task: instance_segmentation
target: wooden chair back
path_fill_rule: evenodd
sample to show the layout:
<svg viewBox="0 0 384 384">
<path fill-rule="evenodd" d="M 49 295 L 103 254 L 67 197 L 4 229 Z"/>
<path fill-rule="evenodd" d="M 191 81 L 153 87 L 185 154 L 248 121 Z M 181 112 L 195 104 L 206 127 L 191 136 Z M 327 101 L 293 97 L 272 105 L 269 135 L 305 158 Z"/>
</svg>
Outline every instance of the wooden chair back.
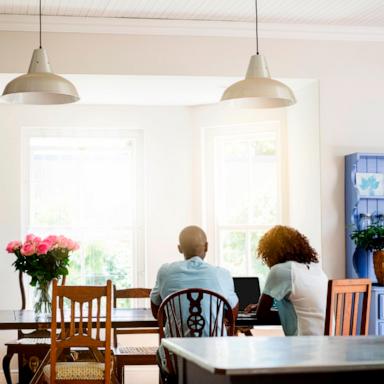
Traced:
<svg viewBox="0 0 384 384">
<path fill-rule="evenodd" d="M 58 286 L 57 280 L 54 280 L 52 294 L 52 312 L 51 335 L 51 367 L 50 384 L 56 383 L 56 366 L 57 358 L 64 348 L 79 347 L 87 347 L 94 351 L 98 351 L 98 348 L 106 349 L 104 358 L 105 368 L 104 383 L 109 384 L 111 379 L 111 314 L 112 290 L 112 282 L 108 280 L 106 286 Z M 69 300 L 70 306 L 69 328 L 65 328 L 64 305 L 64 299 Z M 102 340 L 101 333 L 102 300 L 105 296 L 105 336 Z M 58 322 L 60 325 L 61 331 L 58 338 L 56 336 Z"/>
<path fill-rule="evenodd" d="M 115 285 L 113 287 L 113 307 L 117 309 L 117 304 L 119 299 L 149 299 L 150 297 L 151 289 L 147 288 L 137 288 L 117 289 Z M 118 344 L 117 336 L 123 334 L 155 334 L 159 333 L 159 329 L 157 328 L 131 328 L 119 329 L 115 328 L 113 331 L 113 335 L 114 347 L 116 348 Z"/>
<path fill-rule="evenodd" d="M 19 284 L 21 296 L 21 310 L 25 310 L 26 308 L 26 298 L 24 285 L 23 278 L 23 272 L 21 271 L 19 271 Z"/>
<path fill-rule="evenodd" d="M 328 287 L 325 326 L 325 335 L 341 336 L 356 335 L 368 335 L 369 318 L 371 294 L 371 279 L 340 279 L 338 280 L 329 280 Z M 360 321 L 360 330 L 358 334 L 357 328 Z"/>
<path fill-rule="evenodd" d="M 167 296 L 161 304 L 158 313 L 158 319 L 160 340 L 165 337 L 199 337 L 232 336 L 235 332 L 235 320 L 233 311 L 227 300 L 219 294 L 211 290 L 196 288 L 188 288 L 176 292 Z M 174 373 L 174 363 L 171 359 L 168 350 L 165 350 L 168 372 Z"/>
<path fill-rule="evenodd" d="M 151 289 L 149 288 L 133 288 L 121 289 L 117 289 L 115 285 L 113 287 L 113 304 L 114 308 L 116 308 L 118 299 L 149 299 L 150 297 Z"/>
</svg>

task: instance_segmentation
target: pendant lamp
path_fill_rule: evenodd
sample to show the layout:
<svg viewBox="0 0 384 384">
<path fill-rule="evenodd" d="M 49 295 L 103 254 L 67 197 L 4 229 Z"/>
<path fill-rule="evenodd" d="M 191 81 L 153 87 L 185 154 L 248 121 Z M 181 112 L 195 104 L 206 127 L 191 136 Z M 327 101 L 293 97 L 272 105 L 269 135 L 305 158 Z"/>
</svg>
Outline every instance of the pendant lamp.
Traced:
<svg viewBox="0 0 384 384">
<path fill-rule="evenodd" d="M 52 72 L 46 51 L 42 46 L 42 26 L 41 19 L 42 15 L 41 6 L 41 0 L 39 0 L 39 36 L 40 44 L 39 48 L 34 50 L 29 68 L 28 73 L 20 76 L 9 82 L 5 88 L 2 96 L 7 102 L 23 104 L 63 104 L 75 102 L 79 100 L 79 96 L 76 89 L 72 83 L 63 77 L 57 75 Z"/>
<path fill-rule="evenodd" d="M 228 87 L 222 95 L 221 101 L 225 102 L 237 107 L 252 108 L 274 108 L 290 106 L 296 103 L 295 97 L 291 89 L 282 82 L 272 79 L 268 68 L 266 60 L 263 56 L 259 54 L 258 31 L 258 11 L 257 0 L 255 0 L 256 26 L 256 54 L 251 57 L 245 79 L 237 82 Z"/>
</svg>

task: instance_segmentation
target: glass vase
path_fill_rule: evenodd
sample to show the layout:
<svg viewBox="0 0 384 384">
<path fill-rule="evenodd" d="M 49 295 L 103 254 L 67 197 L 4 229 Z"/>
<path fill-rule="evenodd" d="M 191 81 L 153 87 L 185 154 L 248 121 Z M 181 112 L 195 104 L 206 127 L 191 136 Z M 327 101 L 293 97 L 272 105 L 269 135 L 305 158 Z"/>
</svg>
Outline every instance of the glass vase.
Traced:
<svg viewBox="0 0 384 384">
<path fill-rule="evenodd" d="M 51 314 L 51 310 L 52 306 L 51 302 L 50 287 L 51 283 L 50 281 L 48 282 L 37 282 L 35 294 L 35 299 L 34 310 L 35 314 L 39 315 L 40 314 Z"/>
</svg>

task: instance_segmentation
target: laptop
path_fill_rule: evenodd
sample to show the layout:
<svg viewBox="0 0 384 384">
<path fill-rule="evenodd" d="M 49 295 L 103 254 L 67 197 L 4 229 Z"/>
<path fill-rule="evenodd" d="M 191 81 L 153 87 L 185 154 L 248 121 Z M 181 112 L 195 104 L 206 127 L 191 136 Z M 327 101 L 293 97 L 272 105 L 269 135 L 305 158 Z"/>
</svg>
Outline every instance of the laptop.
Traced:
<svg viewBox="0 0 384 384">
<path fill-rule="evenodd" d="M 258 277 L 233 277 L 234 284 L 234 288 L 237 295 L 239 299 L 239 310 L 238 317 L 251 317 L 255 316 L 255 312 L 249 313 L 245 313 L 244 310 L 248 304 L 257 303 L 260 297 L 260 286 Z"/>
</svg>

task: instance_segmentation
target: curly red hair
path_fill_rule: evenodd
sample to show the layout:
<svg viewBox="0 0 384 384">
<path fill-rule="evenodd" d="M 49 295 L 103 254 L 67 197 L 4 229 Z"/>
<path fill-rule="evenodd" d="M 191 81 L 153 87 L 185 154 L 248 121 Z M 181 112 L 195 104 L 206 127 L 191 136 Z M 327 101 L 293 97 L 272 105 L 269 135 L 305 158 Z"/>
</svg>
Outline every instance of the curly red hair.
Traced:
<svg viewBox="0 0 384 384">
<path fill-rule="evenodd" d="M 257 250 L 258 256 L 269 268 L 276 264 L 288 261 L 294 261 L 305 264 L 313 262 L 316 263 L 319 261 L 315 250 L 311 247 L 307 238 L 298 231 L 293 228 L 285 226 L 277 225 L 264 234 L 260 240 Z"/>
</svg>

